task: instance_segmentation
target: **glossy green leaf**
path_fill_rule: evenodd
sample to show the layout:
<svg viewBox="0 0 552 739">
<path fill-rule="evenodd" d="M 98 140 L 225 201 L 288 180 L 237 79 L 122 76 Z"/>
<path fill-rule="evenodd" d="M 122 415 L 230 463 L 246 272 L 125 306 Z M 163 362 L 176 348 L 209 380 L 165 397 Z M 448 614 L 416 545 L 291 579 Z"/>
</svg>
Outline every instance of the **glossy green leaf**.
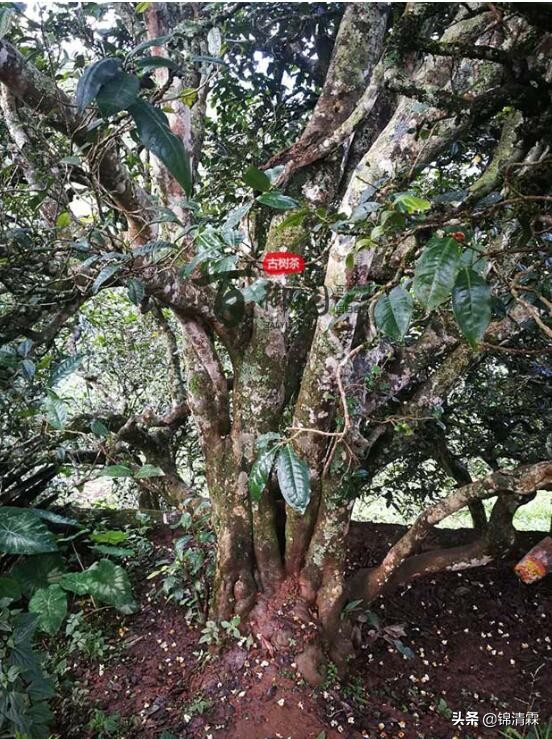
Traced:
<svg viewBox="0 0 552 739">
<path fill-rule="evenodd" d="M 180 68 L 177 63 L 167 57 L 157 56 L 148 56 L 136 60 L 135 63 L 136 67 L 143 69 L 168 68 L 176 71 Z"/>
<path fill-rule="evenodd" d="M 79 79 L 76 92 L 76 100 L 77 110 L 81 112 L 96 98 L 102 86 L 120 74 L 120 61 L 112 58 L 107 58 L 98 61 L 87 67 Z"/>
<path fill-rule="evenodd" d="M 15 13 L 15 10 L 7 4 L 0 6 L 0 38 L 2 38 L 7 34 L 9 30 L 11 25 L 12 19 Z"/>
<path fill-rule="evenodd" d="M 411 296 L 404 288 L 397 286 L 386 295 L 382 295 L 377 302 L 375 308 L 374 315 L 377 327 L 384 334 L 396 341 L 401 341 L 404 337 L 408 329 L 412 317 L 413 307 L 413 302 Z"/>
<path fill-rule="evenodd" d="M 126 572 L 122 567 L 105 558 L 96 562 L 84 572 L 78 573 L 77 578 L 87 594 L 102 602 L 113 606 L 125 613 L 130 613 L 136 611 L 136 605 L 133 597 L 131 585 Z"/>
<path fill-rule="evenodd" d="M 106 466 L 102 471 L 101 476 L 114 478 L 127 477 L 132 477 L 133 473 L 131 469 L 128 466 L 120 464 Z"/>
<path fill-rule="evenodd" d="M 192 54 L 189 59 L 193 62 L 204 62 L 210 64 L 215 64 L 219 65 L 228 66 L 227 62 L 226 62 L 220 57 L 209 55 L 200 55 Z"/>
<path fill-rule="evenodd" d="M 157 466 L 150 464 L 145 464 L 137 470 L 134 476 L 137 479 L 142 479 L 156 477 L 161 477 L 165 474 L 161 468 Z"/>
<path fill-rule="evenodd" d="M 67 211 L 63 211 L 56 217 L 56 227 L 61 229 L 66 228 L 70 225 L 71 221 L 71 214 Z"/>
<path fill-rule="evenodd" d="M 153 241 L 150 241 L 138 247 L 133 250 L 133 257 L 143 256 L 147 256 L 157 251 L 167 250 L 171 250 L 175 247 L 171 242 L 164 240 L 157 240 Z"/>
<path fill-rule="evenodd" d="M 109 545 L 99 544 L 91 546 L 91 548 L 100 553 L 108 556 L 119 557 L 123 558 L 132 556 L 136 553 L 134 549 Z"/>
<path fill-rule="evenodd" d="M 61 165 L 62 164 L 74 166 L 80 166 L 82 165 L 82 161 L 80 157 L 75 155 L 68 155 L 70 156 L 63 157 L 60 161 Z"/>
<path fill-rule="evenodd" d="M 277 210 L 289 210 L 299 207 L 299 203 L 293 198 L 285 195 L 277 191 L 269 191 L 271 192 L 266 192 L 256 198 L 257 202 Z"/>
<path fill-rule="evenodd" d="M 241 206 L 235 208 L 229 212 L 221 228 L 224 230 L 232 229 L 239 224 L 243 217 L 248 213 L 254 203 L 249 202 Z"/>
<path fill-rule="evenodd" d="M 294 509 L 301 513 L 304 513 L 310 499 L 310 475 L 309 468 L 305 461 L 298 457 L 289 443 L 279 449 L 276 464 L 277 474 L 280 490 L 286 502 Z"/>
<path fill-rule="evenodd" d="M 417 196 L 410 193 L 401 193 L 395 198 L 394 202 L 395 206 L 399 206 L 399 209 L 405 211 L 409 214 L 424 212 L 431 208 L 431 202 L 426 199 Z"/>
<path fill-rule="evenodd" d="M 93 419 L 90 425 L 90 429 L 95 436 L 99 438 L 103 439 L 107 437 L 109 433 L 109 429 L 107 427 L 103 422 L 98 419 Z"/>
<path fill-rule="evenodd" d="M 302 225 L 304 221 L 309 214 L 309 211 L 306 209 L 302 209 L 297 212 L 288 214 L 276 227 L 278 231 L 283 230 L 289 228 L 294 228 Z"/>
<path fill-rule="evenodd" d="M 137 100 L 129 109 L 137 128 L 140 139 L 144 146 L 156 156 L 165 166 L 182 187 L 188 196 L 192 193 L 192 174 L 188 155 L 182 141 L 170 129 L 167 117 L 163 112 L 143 100 Z"/>
<path fill-rule="evenodd" d="M 49 386 L 53 387 L 59 383 L 59 382 L 72 374 L 81 364 L 85 356 L 81 354 L 76 354 L 76 355 L 68 357 L 57 363 L 52 370 L 48 382 Z"/>
<path fill-rule="evenodd" d="M 59 629 L 64 619 L 67 612 L 67 595 L 59 584 L 52 584 L 48 588 L 36 590 L 29 603 L 29 612 L 37 614 L 38 620 L 38 627 L 49 634 L 55 634 Z"/>
<path fill-rule="evenodd" d="M 122 72 L 121 73 L 103 85 L 96 96 L 96 102 L 101 113 L 104 117 L 108 117 L 128 108 L 136 102 L 140 87 L 140 81 L 136 76 Z"/>
<path fill-rule="evenodd" d="M 252 165 L 245 171 L 243 178 L 244 182 L 255 190 L 262 192 L 269 190 L 271 186 L 271 182 L 268 176 L 263 171 Z"/>
<path fill-rule="evenodd" d="M 96 543 L 115 545 L 128 541 L 128 535 L 125 531 L 114 529 L 110 530 L 102 531 L 95 531 L 90 534 L 90 539 Z"/>
<path fill-rule="evenodd" d="M 435 238 L 428 242 L 416 264 L 413 285 L 414 294 L 426 308 L 433 309 L 446 300 L 450 295 L 458 272 L 460 261 L 460 249 L 458 243 L 453 238 L 445 238 L 441 239 Z"/>
<path fill-rule="evenodd" d="M 266 432 L 258 437 L 255 444 L 255 449 L 258 451 L 263 451 L 273 444 L 281 440 L 281 434 L 274 432 Z"/>
<path fill-rule="evenodd" d="M 143 283 L 139 279 L 135 278 L 129 278 L 127 282 L 127 289 L 129 298 L 133 304 L 139 306 L 144 299 L 145 295 L 145 288 Z"/>
<path fill-rule="evenodd" d="M 41 520 L 31 511 L 16 507 L 2 506 L 0 510 L 0 551 L 9 554 L 38 554 L 57 551 L 57 545 L 52 534 Z"/>
<path fill-rule="evenodd" d="M 88 593 L 88 585 L 85 579 L 82 578 L 83 572 L 72 572 L 61 575 L 59 583 L 63 589 L 81 596 Z"/>
<path fill-rule="evenodd" d="M 107 282 L 121 269 L 122 265 L 120 264 L 109 264 L 102 269 L 96 277 L 92 286 L 92 293 L 95 294 L 99 291 L 100 287 Z"/>
<path fill-rule="evenodd" d="M 36 371 L 36 367 L 33 361 L 29 359 L 24 359 L 21 364 L 26 376 L 31 380 L 34 376 Z"/>
<path fill-rule="evenodd" d="M 260 303 L 266 298 L 269 282 L 266 278 L 259 278 L 254 282 L 241 290 L 245 303 L 249 302 Z"/>
<path fill-rule="evenodd" d="M 491 320 L 491 291 L 485 280 L 474 270 L 464 267 L 457 276 L 452 293 L 452 299 L 453 311 L 457 322 L 463 334 L 471 345 L 475 346 L 482 338 Z"/>
<path fill-rule="evenodd" d="M 64 401 L 52 390 L 47 390 L 47 397 L 44 404 L 49 424 L 56 430 L 63 430 L 67 417 L 67 407 Z"/>
<path fill-rule="evenodd" d="M 257 457 L 251 469 L 248 480 L 248 487 L 252 500 L 259 501 L 265 488 L 278 450 L 278 448 L 273 448 L 269 450 L 261 452 Z"/>
<path fill-rule="evenodd" d="M 180 276 L 184 279 L 190 276 L 197 267 L 211 259 L 219 256 L 222 246 L 218 244 L 217 245 L 198 253 L 186 264 L 180 269 Z"/>
<path fill-rule="evenodd" d="M 79 527 L 80 525 L 76 519 L 72 518 L 56 513 L 53 511 L 46 509 L 32 507 L 31 509 L 35 515 L 44 520 L 58 525 L 65 526 Z"/>
<path fill-rule="evenodd" d="M 172 34 L 168 34 L 148 39 L 142 42 L 135 47 L 128 53 L 127 58 L 129 60 L 133 57 L 140 53 L 148 48 L 155 46 L 159 47 L 164 45 L 172 38 Z"/>
</svg>

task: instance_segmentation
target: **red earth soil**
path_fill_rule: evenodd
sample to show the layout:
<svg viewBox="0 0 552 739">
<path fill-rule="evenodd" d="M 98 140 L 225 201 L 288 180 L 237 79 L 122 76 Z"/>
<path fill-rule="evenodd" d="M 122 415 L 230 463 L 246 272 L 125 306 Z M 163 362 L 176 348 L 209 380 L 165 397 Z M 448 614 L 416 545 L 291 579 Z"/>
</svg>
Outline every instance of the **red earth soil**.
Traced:
<svg viewBox="0 0 552 739">
<path fill-rule="evenodd" d="M 59 737 L 98 736 L 84 728 L 92 707 L 120 716 L 122 729 L 116 737 L 159 738 L 164 730 L 177 737 L 221 737 L 225 739 L 332 739 L 336 737 L 383 737 L 435 739 L 457 737 L 501 737 L 506 727 L 482 728 L 483 714 L 538 712 L 541 727 L 552 718 L 552 647 L 549 621 L 552 610 L 552 584 L 549 578 L 527 587 L 513 574 L 514 559 L 460 573 L 446 573 L 416 582 L 371 605 L 380 622 L 379 636 L 368 635 L 369 624 L 362 626 L 362 644 L 346 679 L 339 680 L 331 666 L 324 685 L 315 689 L 307 685 L 297 674 L 295 657 L 317 629 L 308 609 L 294 607 L 292 584 L 271 605 L 271 617 L 286 649 L 268 651 L 268 642 L 261 638 L 249 650 L 235 643 L 220 654 L 210 654 L 207 663 L 198 661 L 200 629 L 187 626 L 183 609 L 154 597 L 154 582 L 146 579 L 135 583 L 142 608 L 132 617 L 109 617 L 102 628 L 117 650 L 102 666 L 78 660 L 70 670 L 78 686 L 88 691 L 82 705 L 68 710 L 68 700 L 57 707 Z M 375 564 L 404 529 L 390 525 L 354 524 L 349 535 L 349 569 Z M 427 546 L 462 544 L 472 535 L 469 531 L 434 531 Z M 155 534 L 156 552 L 152 562 L 168 555 L 173 531 L 166 529 Z M 395 636 L 395 626 L 402 624 L 405 634 L 399 638 L 415 655 L 409 659 L 381 635 Z M 479 726 L 453 726 L 451 712 L 478 712 Z M 523 534 L 518 552 L 522 554 L 536 542 L 539 535 Z M 528 730 L 518 726 L 521 737 Z"/>
</svg>

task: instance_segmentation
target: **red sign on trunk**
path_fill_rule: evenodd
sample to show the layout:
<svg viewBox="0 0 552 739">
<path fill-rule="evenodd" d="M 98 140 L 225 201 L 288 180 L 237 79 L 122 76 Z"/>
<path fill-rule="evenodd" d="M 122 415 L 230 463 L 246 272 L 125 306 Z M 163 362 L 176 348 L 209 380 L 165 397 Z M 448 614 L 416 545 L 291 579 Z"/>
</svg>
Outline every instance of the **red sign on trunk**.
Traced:
<svg viewBox="0 0 552 739">
<path fill-rule="evenodd" d="M 289 252 L 271 252 L 266 254 L 263 260 L 263 269 L 267 274 L 272 275 L 299 273 L 303 271 L 305 266 L 305 262 L 302 256 Z"/>
</svg>

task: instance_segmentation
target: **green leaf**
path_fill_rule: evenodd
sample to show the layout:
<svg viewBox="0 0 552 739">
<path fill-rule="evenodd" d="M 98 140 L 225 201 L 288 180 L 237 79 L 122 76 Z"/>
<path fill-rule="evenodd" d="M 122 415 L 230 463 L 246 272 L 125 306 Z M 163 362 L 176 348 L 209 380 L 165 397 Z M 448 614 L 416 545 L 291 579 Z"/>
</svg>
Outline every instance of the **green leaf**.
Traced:
<svg viewBox="0 0 552 739">
<path fill-rule="evenodd" d="M 157 466 L 149 464 L 146 464 L 141 467 L 137 471 L 134 476 L 136 479 L 140 479 L 165 476 L 163 475 L 165 474 L 161 468 Z"/>
<path fill-rule="evenodd" d="M 77 578 L 82 586 L 86 588 L 85 592 L 101 602 L 111 605 L 126 613 L 133 612 L 136 608 L 128 575 L 122 567 L 106 559 L 101 559 L 83 572 L 77 574 Z"/>
<path fill-rule="evenodd" d="M 66 526 L 78 527 L 80 526 L 79 522 L 75 519 L 67 517 L 46 509 L 34 508 L 29 509 L 37 516 L 43 520 L 59 525 Z"/>
<path fill-rule="evenodd" d="M 406 659 L 413 659 L 415 656 L 415 654 L 410 647 L 406 646 L 402 641 L 397 639 L 392 641 L 395 647 L 402 655 Z"/>
<path fill-rule="evenodd" d="M 150 2 L 140 2 L 136 5 L 135 12 L 139 14 L 143 13 L 153 4 Z"/>
<path fill-rule="evenodd" d="M 153 46 L 161 46 L 163 45 L 172 38 L 172 34 L 168 34 L 166 35 L 160 36 L 145 40 L 139 44 L 133 49 L 128 53 L 127 58 L 129 60 L 134 56 L 144 50 Z"/>
<path fill-rule="evenodd" d="M 256 198 L 257 202 L 272 208 L 280 210 L 287 210 L 299 207 L 299 203 L 295 199 L 285 195 L 278 191 L 269 191 L 271 192 L 266 192 Z"/>
<path fill-rule="evenodd" d="M 108 556 L 119 557 L 130 557 L 134 555 L 135 549 L 114 546 L 101 544 L 92 545 L 92 549 L 101 553 Z"/>
<path fill-rule="evenodd" d="M 386 234 L 403 228 L 405 224 L 405 218 L 404 214 L 395 210 L 386 210 L 381 213 L 380 218 L 380 225 L 384 230 Z"/>
<path fill-rule="evenodd" d="M 271 182 L 268 176 L 263 171 L 252 165 L 245 171 L 243 178 L 244 182 L 255 190 L 262 192 L 269 190 L 271 186 Z"/>
<path fill-rule="evenodd" d="M 258 455 L 251 469 L 248 480 L 248 487 L 252 500 L 259 501 L 265 488 L 278 450 L 276 447 L 268 451 L 262 452 Z"/>
<path fill-rule="evenodd" d="M 37 614 L 39 628 L 49 634 L 55 634 L 59 629 L 64 619 L 67 612 L 67 596 L 59 584 L 52 584 L 48 588 L 36 590 L 29 603 L 29 612 Z"/>
<path fill-rule="evenodd" d="M 410 214 L 414 213 L 428 211 L 431 207 L 431 202 L 427 200 L 414 195 L 410 193 L 402 193 L 397 195 L 394 201 L 394 204 L 400 206 L 400 209 Z"/>
<path fill-rule="evenodd" d="M 242 294 L 245 302 L 249 302 L 260 303 L 265 299 L 267 292 L 269 281 L 265 278 L 259 278 L 250 285 L 241 289 Z"/>
<path fill-rule="evenodd" d="M 220 55 L 222 48 L 222 35 L 220 29 L 216 27 L 212 27 L 209 31 L 207 35 L 208 52 L 212 55 Z"/>
<path fill-rule="evenodd" d="M 88 583 L 82 578 L 83 572 L 73 572 L 62 575 L 59 582 L 62 588 L 78 595 L 84 595 L 88 593 Z"/>
<path fill-rule="evenodd" d="M 231 272 L 235 270 L 237 261 L 238 259 L 238 255 L 226 255 L 221 258 L 213 261 L 209 265 L 209 274 L 224 274 L 227 272 Z"/>
<path fill-rule="evenodd" d="M 227 217 L 222 226 L 222 230 L 228 230 L 232 229 L 239 224 L 243 217 L 248 213 L 254 203 L 249 202 L 241 206 L 238 206 L 228 213 Z"/>
<path fill-rule="evenodd" d="M 310 477 L 309 468 L 305 461 L 297 457 L 291 445 L 287 444 L 280 448 L 277 459 L 276 466 L 279 485 L 283 496 L 287 503 L 294 509 L 301 513 L 304 513 L 310 499 Z"/>
<path fill-rule="evenodd" d="M 458 273 L 452 293 L 452 301 L 453 311 L 457 322 L 463 334 L 471 345 L 475 346 L 482 338 L 491 320 L 491 292 L 487 283 L 478 273 L 471 269 L 465 268 Z"/>
<path fill-rule="evenodd" d="M 138 100 L 128 109 L 132 116 L 136 125 L 141 142 L 150 151 L 161 161 L 182 187 L 188 196 L 192 193 L 192 174 L 188 155 L 182 141 L 170 129 L 168 121 L 164 113 L 143 100 Z"/>
<path fill-rule="evenodd" d="M 59 554 L 35 554 L 37 555 L 28 556 L 18 561 L 11 570 L 10 574 L 19 584 L 23 593 L 26 597 L 30 597 L 38 588 L 44 588 L 53 583 L 59 581 L 62 575 L 64 566 L 63 560 Z"/>
<path fill-rule="evenodd" d="M 54 537 L 44 524 L 33 512 L 20 508 L 4 506 L 0 508 L 0 551 L 10 554 L 38 554 L 57 551 L 57 547 Z"/>
<path fill-rule="evenodd" d="M 83 163 L 82 162 L 79 156 L 74 155 L 70 155 L 61 159 L 60 162 L 62 164 L 74 166 L 79 166 Z"/>
<path fill-rule="evenodd" d="M 174 244 L 165 240 L 157 240 L 155 241 L 151 241 L 133 250 L 133 256 L 148 256 L 152 255 L 152 261 L 157 261 L 157 253 L 161 252 L 163 256 L 170 251 L 174 249 Z"/>
<path fill-rule="evenodd" d="M 101 476 L 114 478 L 127 477 L 132 477 L 133 473 L 131 469 L 128 466 L 120 464 L 106 466 L 102 471 Z"/>
<path fill-rule="evenodd" d="M 105 283 L 116 273 L 121 269 L 122 265 L 120 264 L 109 264 L 102 269 L 97 276 L 92 286 L 92 293 L 95 294 L 99 291 L 100 287 Z"/>
<path fill-rule="evenodd" d="M 186 264 L 180 269 L 180 276 L 185 279 L 200 265 L 216 255 L 218 256 L 222 245 L 217 244 L 217 245 L 200 252 L 196 255 Z"/>
<path fill-rule="evenodd" d="M 17 580 L 13 577 L 0 577 L 0 600 L 4 599 L 8 599 L 12 601 L 16 601 L 19 600 L 22 594 L 21 588 Z"/>
<path fill-rule="evenodd" d="M 49 386 L 53 387 L 70 375 L 78 368 L 84 359 L 84 355 L 80 354 L 76 354 L 65 359 L 57 363 L 52 370 L 48 382 Z"/>
<path fill-rule="evenodd" d="M 276 432 L 267 432 L 261 435 L 256 439 L 255 447 L 257 451 L 262 451 L 266 450 L 268 446 L 281 440 L 281 435 Z"/>
<path fill-rule="evenodd" d="M 160 56 L 148 56 L 136 60 L 135 64 L 139 69 L 162 68 L 168 68 L 174 70 L 179 70 L 179 65 L 171 59 Z"/>
<path fill-rule="evenodd" d="M 139 279 L 135 278 L 130 278 L 127 282 L 127 289 L 129 298 L 133 304 L 139 306 L 142 302 L 145 296 L 145 288 L 143 283 Z"/>
<path fill-rule="evenodd" d="M 292 228 L 301 226 L 306 217 L 309 215 L 309 211 L 306 209 L 302 209 L 295 213 L 291 213 L 284 218 L 276 227 L 277 231 L 284 230 L 288 228 Z"/>
<path fill-rule="evenodd" d="M 460 259 L 460 249 L 458 243 L 452 238 L 436 238 L 429 241 L 416 264 L 413 285 L 413 290 L 417 298 L 426 308 L 433 309 L 446 300 L 450 294 L 458 272 Z"/>
<path fill-rule="evenodd" d="M 56 221 L 56 227 L 61 229 L 65 228 L 69 226 L 71 222 L 71 214 L 67 211 L 63 211 L 57 216 Z"/>
<path fill-rule="evenodd" d="M 277 165 L 274 167 L 264 170 L 270 181 L 273 185 L 283 172 L 286 166 L 283 165 Z"/>
<path fill-rule="evenodd" d="M 140 81 L 136 76 L 121 72 L 116 77 L 110 80 L 103 85 L 96 96 L 96 102 L 103 117 L 108 117 L 128 108 L 137 100 L 138 94 L 140 87 Z"/>
<path fill-rule="evenodd" d="M 90 425 L 90 429 L 95 436 L 99 438 L 105 439 L 108 435 L 109 431 L 107 427 L 103 422 L 98 419 L 93 419 Z"/>
<path fill-rule="evenodd" d="M 57 430 L 63 430 L 67 417 L 67 407 L 64 401 L 52 390 L 47 390 L 47 398 L 44 404 L 48 421 L 53 428 Z"/>
<path fill-rule="evenodd" d="M 410 324 L 413 310 L 413 302 L 411 296 L 404 288 L 397 286 L 387 295 L 382 295 L 377 302 L 375 308 L 374 315 L 377 327 L 384 334 L 396 341 L 401 341 L 404 337 Z"/>
<path fill-rule="evenodd" d="M 4 37 L 8 33 L 11 24 L 12 18 L 15 12 L 13 8 L 12 8 L 7 5 L 2 5 L 0 8 L 0 39 Z"/>
<path fill-rule="evenodd" d="M 89 538 L 96 543 L 115 545 L 120 544 L 128 540 L 128 535 L 125 531 L 119 530 L 109 530 L 105 531 L 93 531 Z"/>
<path fill-rule="evenodd" d="M 226 62 L 220 57 L 209 55 L 200 55 L 192 54 L 189 59 L 193 62 L 204 62 L 210 64 L 216 64 L 221 65 L 228 66 L 227 62 Z"/>
<path fill-rule="evenodd" d="M 92 64 L 85 69 L 77 84 L 76 97 L 77 110 L 81 112 L 95 99 L 102 86 L 120 74 L 120 64 L 119 60 L 111 58 L 106 58 Z"/>
<path fill-rule="evenodd" d="M 25 373 L 28 378 L 31 379 L 34 377 L 36 370 L 35 364 L 32 360 L 28 359 L 24 359 L 22 362 L 22 366 Z"/>
</svg>

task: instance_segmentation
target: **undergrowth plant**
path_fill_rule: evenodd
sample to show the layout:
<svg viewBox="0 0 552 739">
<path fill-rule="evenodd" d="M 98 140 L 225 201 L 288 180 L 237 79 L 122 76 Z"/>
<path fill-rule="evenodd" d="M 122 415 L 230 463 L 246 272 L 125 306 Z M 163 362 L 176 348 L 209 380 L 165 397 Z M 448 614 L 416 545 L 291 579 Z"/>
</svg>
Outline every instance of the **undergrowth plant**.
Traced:
<svg viewBox="0 0 552 739">
<path fill-rule="evenodd" d="M 206 623 L 211 592 L 210 587 L 214 573 L 215 553 L 215 536 L 210 524 L 209 510 L 199 510 L 197 515 L 192 516 L 189 512 L 184 512 L 172 528 L 184 533 L 175 540 L 172 559 L 159 561 L 155 570 L 148 575 L 148 579 L 161 578 L 157 593 L 158 594 L 186 609 L 185 617 L 188 622 Z"/>
<path fill-rule="evenodd" d="M 0 576 L 0 629 L 2 633 L 0 645 L 0 736 L 20 735 L 34 739 L 49 736 L 48 724 L 52 718 L 47 703 L 54 693 L 54 682 L 44 669 L 44 657 L 34 649 L 38 634 L 53 638 L 67 619 L 65 634 L 69 639 L 66 649 L 67 655 L 77 648 L 91 657 L 103 656 L 104 644 L 101 635 L 83 629 L 82 612 L 68 615 L 71 600 L 89 599 L 95 607 L 98 602 L 113 607 L 123 614 L 133 614 L 138 607 L 134 599 L 130 582 L 125 569 L 107 557 L 122 555 L 117 546 L 128 538 L 124 532 L 95 530 L 91 532 L 76 521 L 42 509 L 25 509 L 6 506 L 0 508 L 0 551 L 3 555 L 1 563 L 8 574 Z M 76 540 L 88 540 L 85 557 L 92 559 L 99 554 L 103 556 L 85 567 L 75 545 Z M 53 533 L 52 528 L 74 531 L 71 535 Z M 63 654 L 56 669 L 63 669 Z"/>
</svg>

